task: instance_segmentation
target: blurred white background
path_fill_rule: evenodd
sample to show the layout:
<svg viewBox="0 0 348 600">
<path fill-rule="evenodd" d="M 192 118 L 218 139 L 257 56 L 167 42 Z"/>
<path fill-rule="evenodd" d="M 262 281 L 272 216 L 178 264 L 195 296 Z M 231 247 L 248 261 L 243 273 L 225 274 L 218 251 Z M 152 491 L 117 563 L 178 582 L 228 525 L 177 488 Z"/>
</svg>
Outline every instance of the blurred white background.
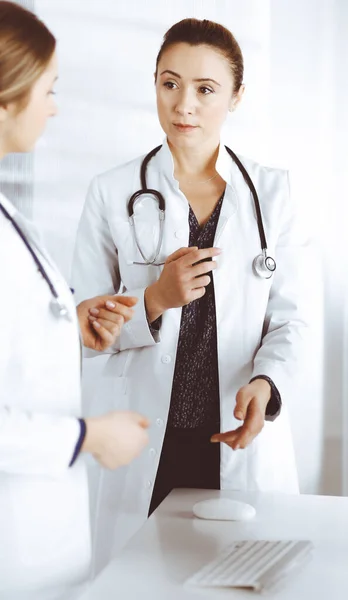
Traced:
<svg viewBox="0 0 348 600">
<path fill-rule="evenodd" d="M 345 309 L 346 249 L 345 232 L 348 215 L 346 211 L 347 118 L 348 84 L 348 1 L 340 0 L 131 0 L 117 2 L 110 0 L 34 0 L 29 2 L 57 36 L 60 73 L 57 89 L 58 117 L 52 121 L 34 156 L 34 191 L 31 212 L 43 231 L 46 244 L 65 275 L 69 277 L 75 232 L 89 182 L 95 174 L 147 151 L 162 141 L 163 134 L 157 122 L 153 76 L 156 56 L 164 33 L 174 22 L 189 16 L 216 20 L 230 29 L 240 43 L 245 59 L 246 94 L 242 105 L 226 124 L 226 140 L 235 151 L 270 165 L 290 168 L 293 195 L 297 202 L 303 225 L 313 238 L 314 262 L 311 274 L 313 329 L 312 345 L 304 368 L 305 374 L 290 408 L 302 493 L 348 494 L 344 464 L 348 450 L 342 440 L 348 438 L 348 417 L 344 410 L 348 391 L 345 363 Z M 85 401 L 89 402 L 102 359 L 90 359 L 85 365 L 84 385 Z M 347 424 L 347 436 L 342 436 L 345 420 Z"/>
</svg>

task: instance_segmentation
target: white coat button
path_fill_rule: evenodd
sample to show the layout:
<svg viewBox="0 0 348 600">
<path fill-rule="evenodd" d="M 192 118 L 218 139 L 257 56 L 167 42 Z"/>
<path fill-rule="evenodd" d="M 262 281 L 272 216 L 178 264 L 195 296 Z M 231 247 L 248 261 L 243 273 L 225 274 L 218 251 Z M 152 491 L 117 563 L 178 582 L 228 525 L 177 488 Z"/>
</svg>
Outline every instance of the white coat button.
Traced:
<svg viewBox="0 0 348 600">
<path fill-rule="evenodd" d="M 183 239 L 185 236 L 185 231 L 182 229 L 180 229 L 175 232 L 175 237 L 179 239 Z"/>
<path fill-rule="evenodd" d="M 162 363 L 167 364 L 169 364 L 171 361 L 171 356 L 169 355 L 163 355 L 161 359 Z"/>
<path fill-rule="evenodd" d="M 149 481 L 147 481 L 146 486 L 149 490 L 152 486 L 152 483 L 149 479 Z"/>
<path fill-rule="evenodd" d="M 149 453 L 150 457 L 153 458 L 156 456 L 156 449 L 154 448 L 150 448 Z"/>
<path fill-rule="evenodd" d="M 163 420 L 159 418 L 156 420 L 156 423 L 158 427 L 164 426 L 163 425 Z"/>
</svg>

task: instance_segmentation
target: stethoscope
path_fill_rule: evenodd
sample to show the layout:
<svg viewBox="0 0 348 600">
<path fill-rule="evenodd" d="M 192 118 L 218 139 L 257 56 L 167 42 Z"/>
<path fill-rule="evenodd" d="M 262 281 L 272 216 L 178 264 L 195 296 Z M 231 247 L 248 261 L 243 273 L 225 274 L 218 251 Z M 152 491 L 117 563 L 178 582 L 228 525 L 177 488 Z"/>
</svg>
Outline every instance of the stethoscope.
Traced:
<svg viewBox="0 0 348 600">
<path fill-rule="evenodd" d="M 40 260 L 29 242 L 24 233 L 15 220 L 0 202 L 0 209 L 4 215 L 10 222 L 22 240 L 32 257 L 40 273 L 46 282 L 50 290 L 52 297 L 50 304 L 50 309 L 57 318 L 66 318 L 70 321 L 70 316 L 68 308 L 59 296 L 53 283 L 52 282 Z"/>
<path fill-rule="evenodd" d="M 141 189 L 133 194 L 128 203 L 128 209 L 129 221 L 132 229 L 134 240 L 144 262 L 131 261 L 133 265 L 156 266 L 162 266 L 165 262 L 157 262 L 162 247 L 164 231 L 165 209 L 165 200 L 162 194 L 158 191 L 147 187 L 146 176 L 146 172 L 148 164 L 162 146 L 160 145 L 147 154 L 143 160 L 140 171 Z M 146 257 L 139 243 L 135 225 L 134 212 L 135 205 L 139 198 L 144 195 L 154 197 L 158 203 L 159 215 L 159 236 L 157 246 L 153 258 Z M 267 244 L 263 223 L 259 199 L 254 185 L 246 169 L 239 159 L 231 149 L 225 146 L 226 150 L 237 165 L 243 176 L 245 181 L 248 186 L 253 197 L 262 252 L 253 261 L 253 269 L 255 274 L 260 277 L 268 279 L 272 276 L 276 269 L 276 263 L 274 259 L 268 255 Z"/>
</svg>

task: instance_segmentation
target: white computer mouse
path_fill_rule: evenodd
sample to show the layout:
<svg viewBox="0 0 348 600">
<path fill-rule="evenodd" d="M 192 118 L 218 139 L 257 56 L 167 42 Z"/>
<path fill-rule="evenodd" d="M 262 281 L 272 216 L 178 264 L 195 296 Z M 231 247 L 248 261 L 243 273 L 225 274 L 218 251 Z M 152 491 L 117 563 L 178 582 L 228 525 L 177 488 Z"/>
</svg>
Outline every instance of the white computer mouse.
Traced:
<svg viewBox="0 0 348 600">
<path fill-rule="evenodd" d="M 239 501 L 227 498 L 213 498 L 197 502 L 193 507 L 193 512 L 195 516 L 202 519 L 219 520 L 224 520 L 243 521 L 252 519 L 255 516 L 256 512 L 255 508 L 249 504 Z"/>
</svg>

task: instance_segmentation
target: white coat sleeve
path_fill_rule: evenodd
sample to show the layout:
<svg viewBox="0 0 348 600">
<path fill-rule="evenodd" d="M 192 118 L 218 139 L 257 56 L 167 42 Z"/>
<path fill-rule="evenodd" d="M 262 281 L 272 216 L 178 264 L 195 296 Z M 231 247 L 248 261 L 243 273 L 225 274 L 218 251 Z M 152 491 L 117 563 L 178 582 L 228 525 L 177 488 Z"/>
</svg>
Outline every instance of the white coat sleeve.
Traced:
<svg viewBox="0 0 348 600">
<path fill-rule="evenodd" d="M 58 477 L 64 474 L 69 467 L 80 433 L 80 425 L 77 418 L 68 416 L 59 416 L 26 411 L 4 405 L 4 399 L 0 408 L 0 471 L 8 474 L 31 475 L 36 475 L 52 477 Z"/>
<path fill-rule="evenodd" d="M 72 416 L 63 416 L 46 413 L 37 413 L 30 410 L 36 399 L 31 397 L 31 388 L 23 390 L 28 410 L 16 407 L 16 385 L 12 386 L 14 376 L 20 378 L 22 373 L 28 370 L 25 348 L 30 352 L 30 340 L 25 339 L 25 332 L 23 328 L 21 306 L 26 300 L 27 291 L 19 287 L 20 265 L 15 260 L 18 235 L 6 221 L 0 219 L 0 279 L 1 283 L 0 338 L 0 472 L 11 474 L 40 475 L 54 477 L 64 474 L 69 467 L 80 433 L 80 425 L 78 419 Z"/>
<path fill-rule="evenodd" d="M 78 228 L 75 247 L 72 272 L 72 285 L 74 289 L 77 303 L 94 296 L 108 294 L 120 294 L 138 297 L 138 302 L 134 308 L 134 317 L 122 327 L 121 333 L 115 345 L 105 351 L 107 353 L 112 353 L 128 349 L 155 345 L 159 340 L 159 332 L 150 330 L 147 318 L 144 299 L 145 288 L 124 290 L 120 275 L 118 263 L 118 251 L 110 231 L 104 200 L 96 177 L 91 183 Z M 97 355 L 92 351 L 87 351 L 86 356 Z"/>
<path fill-rule="evenodd" d="M 265 316 L 261 346 L 255 356 L 252 376 L 265 375 L 271 378 L 283 398 L 283 392 L 288 389 L 292 381 L 299 373 L 302 367 L 307 345 L 309 329 L 309 312 L 308 297 L 309 275 L 311 271 L 311 245 L 300 232 L 294 206 L 290 198 L 288 174 L 284 171 L 284 205 L 281 212 L 279 233 L 275 249 L 275 255 L 277 267 L 271 287 Z"/>
</svg>

